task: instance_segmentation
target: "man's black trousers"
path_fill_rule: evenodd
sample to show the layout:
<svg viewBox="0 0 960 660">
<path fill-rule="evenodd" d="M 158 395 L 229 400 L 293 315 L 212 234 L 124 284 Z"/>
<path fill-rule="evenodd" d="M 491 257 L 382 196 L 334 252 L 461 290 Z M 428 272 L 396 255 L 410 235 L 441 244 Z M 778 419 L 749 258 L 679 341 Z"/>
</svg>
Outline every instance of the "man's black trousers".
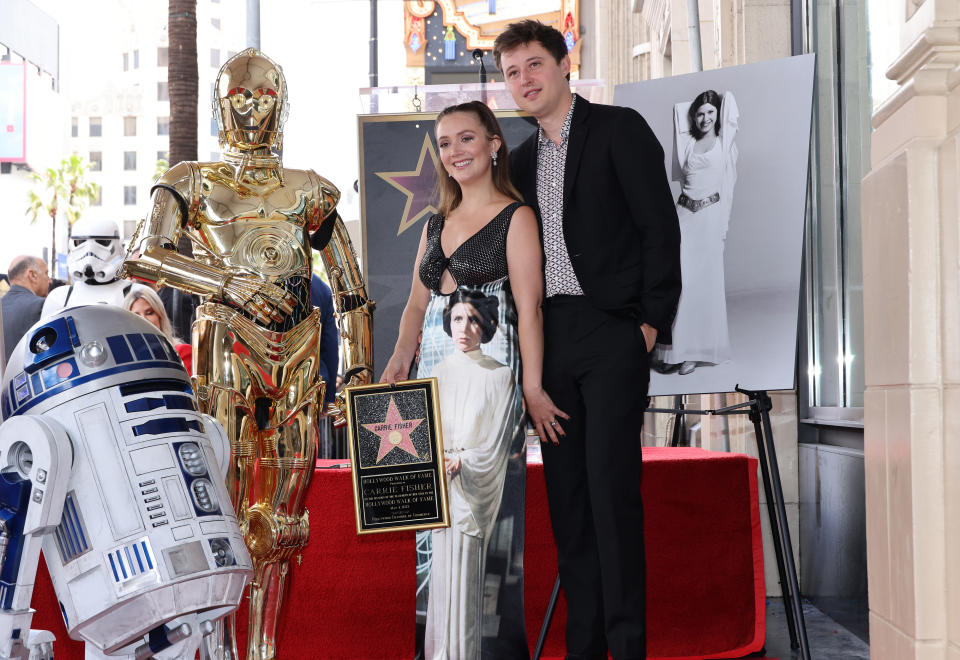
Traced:
<svg viewBox="0 0 960 660">
<path fill-rule="evenodd" d="M 548 442 L 541 443 L 550 514 L 557 547 L 560 578 L 568 603 L 566 638 L 567 659 L 606 658 L 608 648 L 616 660 L 646 659 L 645 592 L 645 564 L 641 491 L 641 431 L 649 378 L 649 357 L 638 320 L 627 314 L 613 314 L 596 309 L 582 296 L 551 296 L 544 306 L 545 346 L 543 384 L 556 405 L 572 418 L 560 421 L 566 433 L 557 447 Z"/>
</svg>

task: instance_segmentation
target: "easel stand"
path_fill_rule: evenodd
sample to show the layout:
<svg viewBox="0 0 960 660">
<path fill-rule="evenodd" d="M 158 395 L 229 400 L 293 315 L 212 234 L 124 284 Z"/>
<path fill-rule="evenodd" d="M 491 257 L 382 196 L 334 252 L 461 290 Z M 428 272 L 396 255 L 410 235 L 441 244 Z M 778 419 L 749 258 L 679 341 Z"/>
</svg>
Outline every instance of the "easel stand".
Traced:
<svg viewBox="0 0 960 660">
<path fill-rule="evenodd" d="M 754 426 L 762 478 L 786 616 L 792 649 L 800 649 L 802 660 L 811 660 L 810 651 L 800 597 L 798 580 L 788 525 L 769 412 L 772 408 L 772 401 L 766 391 L 751 391 L 735 387 L 736 391 L 749 397 L 748 401 L 718 409 L 698 410 L 683 408 L 681 398 L 673 409 L 648 408 L 647 412 L 675 414 L 676 418 L 671 446 L 679 446 L 684 415 L 726 415 L 747 414 Z M 559 591 L 559 575 L 544 618 L 533 659 L 539 660 L 556 604 Z"/>
</svg>

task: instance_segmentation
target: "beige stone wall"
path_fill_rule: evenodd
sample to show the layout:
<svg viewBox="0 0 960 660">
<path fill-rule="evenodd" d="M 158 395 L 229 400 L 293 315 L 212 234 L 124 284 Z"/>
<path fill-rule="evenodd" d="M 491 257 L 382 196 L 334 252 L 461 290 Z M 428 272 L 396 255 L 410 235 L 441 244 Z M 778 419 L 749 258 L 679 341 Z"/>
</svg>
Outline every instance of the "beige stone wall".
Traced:
<svg viewBox="0 0 960 660">
<path fill-rule="evenodd" d="M 871 657 L 877 660 L 960 659 L 960 363 L 960 233 L 958 229 L 958 191 L 960 187 L 960 4 L 955 0 L 908 0 L 901 30 L 901 55 L 887 73 L 900 84 L 899 91 L 875 113 L 871 171 L 863 180 L 864 317 L 866 366 L 865 443 L 868 571 L 870 602 Z"/>
<path fill-rule="evenodd" d="M 596 24 L 592 32 L 594 41 L 592 50 L 596 58 L 596 68 L 591 71 L 593 77 L 605 80 L 605 103 L 612 103 L 614 88 L 619 84 L 650 79 L 650 64 L 648 28 L 639 13 L 633 11 L 631 0 L 593 0 L 594 13 Z M 634 54 L 645 50 L 646 54 Z"/>
</svg>

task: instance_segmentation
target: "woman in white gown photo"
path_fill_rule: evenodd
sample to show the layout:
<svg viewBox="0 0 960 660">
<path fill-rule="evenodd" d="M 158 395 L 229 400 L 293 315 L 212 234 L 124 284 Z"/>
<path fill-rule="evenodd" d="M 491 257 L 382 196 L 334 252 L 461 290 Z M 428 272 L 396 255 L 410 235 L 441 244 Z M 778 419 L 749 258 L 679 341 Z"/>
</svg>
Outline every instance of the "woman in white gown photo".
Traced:
<svg viewBox="0 0 960 660">
<path fill-rule="evenodd" d="M 515 402 L 515 381 L 513 369 L 482 352 L 481 345 L 493 339 L 499 323 L 498 299 L 476 290 L 458 289 L 450 298 L 443 315 L 443 327 L 457 348 L 434 368 L 442 411 L 457 411 L 455 415 L 444 416 L 442 422 L 451 524 L 449 528 L 432 530 L 432 566 L 430 576 L 425 641 L 427 657 L 475 657 L 480 644 L 486 551 L 500 507 L 508 459 L 517 418 L 512 412 Z"/>
<path fill-rule="evenodd" d="M 674 179 L 680 178 L 681 190 L 677 200 L 677 209 L 681 232 L 681 266 L 683 287 L 672 331 L 673 345 L 658 345 L 652 367 L 664 374 L 678 371 L 682 376 L 691 373 L 699 366 L 722 364 L 731 359 L 724 282 L 724 244 L 730 221 L 733 191 L 736 180 L 737 150 L 734 140 L 737 132 L 739 113 L 733 94 L 729 91 L 721 95 L 711 89 L 698 95 L 692 102 L 676 104 L 674 111 L 675 156 Z"/>
</svg>

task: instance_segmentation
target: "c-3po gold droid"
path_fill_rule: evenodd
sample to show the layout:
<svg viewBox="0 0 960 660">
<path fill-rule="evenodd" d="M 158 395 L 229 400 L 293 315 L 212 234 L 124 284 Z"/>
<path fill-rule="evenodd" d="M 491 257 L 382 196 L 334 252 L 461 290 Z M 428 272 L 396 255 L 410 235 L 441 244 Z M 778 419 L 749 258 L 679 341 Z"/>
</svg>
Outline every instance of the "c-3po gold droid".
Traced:
<svg viewBox="0 0 960 660">
<path fill-rule="evenodd" d="M 232 442 L 231 465 L 227 481 L 254 563 L 247 659 L 275 658 L 277 624 L 289 562 L 308 542 L 309 523 L 303 500 L 316 460 L 318 423 L 325 385 L 318 373 L 320 316 L 310 305 L 311 246 L 320 250 L 333 290 L 344 347 L 347 384 L 359 384 L 371 381 L 372 338 L 371 310 L 347 234 L 335 208 L 339 195 L 337 188 L 312 171 L 284 169 L 278 156 L 287 106 L 287 89 L 280 66 L 255 49 L 248 49 L 228 60 L 221 69 L 214 90 L 214 112 L 219 124 L 223 160 L 209 163 L 184 162 L 172 167 L 153 188 L 153 210 L 134 239 L 125 265 L 127 273 L 139 279 L 169 285 L 204 297 L 193 326 L 193 380 L 201 408 L 221 421 Z M 216 653 L 225 659 L 237 657 L 232 623 L 223 630 Z M 180 254 L 174 249 L 182 231 L 192 240 L 194 257 Z"/>
</svg>

